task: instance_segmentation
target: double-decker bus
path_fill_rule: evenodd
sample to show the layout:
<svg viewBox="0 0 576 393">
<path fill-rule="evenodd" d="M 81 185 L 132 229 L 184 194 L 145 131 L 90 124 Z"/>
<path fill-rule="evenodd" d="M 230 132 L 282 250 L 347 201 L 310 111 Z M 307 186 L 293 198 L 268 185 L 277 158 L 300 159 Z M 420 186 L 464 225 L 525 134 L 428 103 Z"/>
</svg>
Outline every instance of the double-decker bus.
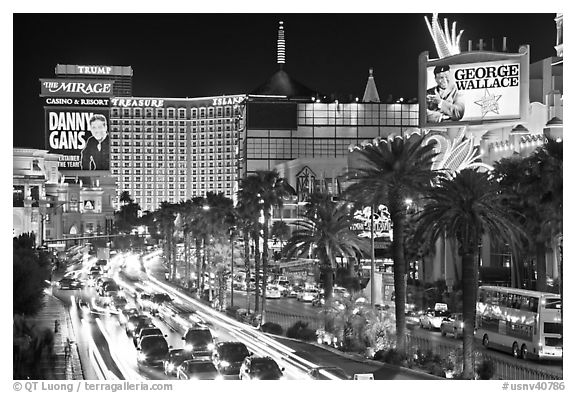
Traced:
<svg viewBox="0 0 576 393">
<path fill-rule="evenodd" d="M 524 359 L 528 358 L 545 359 L 561 359 L 563 355 L 562 320 L 561 310 L 562 304 L 560 295 L 557 294 L 494 286 L 480 286 L 478 294 L 475 337 L 481 340 L 484 347 L 493 347 L 510 351 L 514 357 Z"/>
</svg>

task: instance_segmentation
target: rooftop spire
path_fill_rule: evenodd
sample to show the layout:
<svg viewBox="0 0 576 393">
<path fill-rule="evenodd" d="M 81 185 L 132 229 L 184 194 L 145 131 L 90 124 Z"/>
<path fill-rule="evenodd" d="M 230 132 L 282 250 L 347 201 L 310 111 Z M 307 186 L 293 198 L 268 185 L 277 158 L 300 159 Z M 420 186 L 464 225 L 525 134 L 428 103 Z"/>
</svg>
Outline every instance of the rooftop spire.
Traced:
<svg viewBox="0 0 576 393">
<path fill-rule="evenodd" d="M 285 39 L 284 34 L 283 21 L 280 21 L 279 24 L 278 32 L 277 49 L 277 62 L 280 66 L 281 70 L 283 68 L 283 64 L 285 64 Z"/>
<path fill-rule="evenodd" d="M 369 68 L 369 75 L 364 94 L 362 101 L 363 102 L 380 102 L 380 100 L 373 76 L 373 68 Z"/>
<path fill-rule="evenodd" d="M 433 13 L 431 23 L 426 16 L 424 18 L 430 34 L 433 40 L 439 59 L 460 53 L 460 41 L 463 31 L 462 29 L 457 35 L 456 33 L 456 22 L 453 22 L 451 30 L 449 27 L 447 18 L 444 19 L 444 26 L 443 29 L 438 19 L 438 13 Z"/>
</svg>

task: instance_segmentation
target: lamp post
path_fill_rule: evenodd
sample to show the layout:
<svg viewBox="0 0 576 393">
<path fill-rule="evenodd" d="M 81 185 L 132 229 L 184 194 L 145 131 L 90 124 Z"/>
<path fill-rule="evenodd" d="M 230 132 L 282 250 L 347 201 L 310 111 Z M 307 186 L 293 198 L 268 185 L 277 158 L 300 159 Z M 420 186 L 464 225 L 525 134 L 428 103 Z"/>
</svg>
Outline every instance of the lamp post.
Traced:
<svg viewBox="0 0 576 393">
<path fill-rule="evenodd" d="M 371 284 L 371 304 L 374 308 L 375 304 L 375 295 L 376 291 L 375 284 L 375 254 L 374 231 L 374 204 L 371 204 L 370 210 L 371 212 L 370 222 L 371 224 L 370 230 L 371 242 L 371 276 L 370 280 Z"/>
<path fill-rule="evenodd" d="M 230 228 L 230 232 L 231 254 L 231 295 L 230 306 L 234 308 L 234 232 L 236 228 L 233 226 L 231 227 Z"/>
</svg>

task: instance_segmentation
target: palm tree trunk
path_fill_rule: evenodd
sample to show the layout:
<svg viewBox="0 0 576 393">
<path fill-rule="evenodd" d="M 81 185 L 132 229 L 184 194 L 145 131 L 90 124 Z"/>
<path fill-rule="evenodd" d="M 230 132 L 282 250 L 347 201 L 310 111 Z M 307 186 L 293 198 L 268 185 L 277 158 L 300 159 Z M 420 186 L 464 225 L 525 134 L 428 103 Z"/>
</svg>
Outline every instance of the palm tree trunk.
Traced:
<svg viewBox="0 0 576 393">
<path fill-rule="evenodd" d="M 250 308 L 250 290 L 249 286 L 250 280 L 250 238 L 248 230 L 245 229 L 243 235 L 244 239 L 244 255 L 246 275 L 246 290 L 247 304 L 246 308 L 249 312 Z"/>
<path fill-rule="evenodd" d="M 189 234 L 185 230 L 184 235 L 184 254 L 185 274 L 185 285 L 188 286 L 189 278 L 190 278 L 189 271 Z"/>
<path fill-rule="evenodd" d="M 263 284 L 261 306 L 261 324 L 265 323 L 266 301 L 267 284 L 268 274 L 268 248 L 269 226 L 270 217 L 269 213 L 265 213 L 265 216 L 263 232 L 263 251 L 262 255 L 263 275 Z"/>
<path fill-rule="evenodd" d="M 464 323 L 463 336 L 463 379 L 473 379 L 475 371 L 474 368 L 474 330 L 476 314 L 476 303 L 478 283 L 475 260 L 473 251 L 462 254 L 462 275 L 463 319 Z"/>
<path fill-rule="evenodd" d="M 255 251 L 254 255 L 255 265 L 255 302 L 254 313 L 258 313 L 259 309 L 260 299 L 260 287 L 259 289 L 260 281 L 260 261 L 259 238 L 259 230 L 255 230 L 252 232 L 252 236 L 255 243 L 255 248 L 254 246 Z"/>
<path fill-rule="evenodd" d="M 201 295 L 200 289 L 201 287 L 201 274 L 200 276 L 201 268 L 201 254 L 202 240 L 200 236 L 197 236 L 195 240 L 195 244 L 196 250 L 195 249 L 196 259 L 196 288 L 197 294 Z"/>
<path fill-rule="evenodd" d="M 333 270 L 331 261 L 326 258 L 322 265 L 324 272 L 324 286 L 325 302 L 325 306 L 328 306 L 333 296 L 333 283 L 334 285 L 333 276 Z M 334 326 L 333 319 L 329 317 L 328 313 L 325 310 L 324 315 L 324 329 L 329 332 L 333 332 Z"/>
<path fill-rule="evenodd" d="M 392 246 L 393 250 L 394 268 L 395 307 L 397 348 L 402 352 L 406 354 L 405 312 L 406 294 L 406 284 L 405 275 L 406 273 L 404 251 L 404 236 L 405 216 L 400 208 L 394 211 L 391 217 L 393 224 L 393 239 Z M 401 205 L 400 200 L 397 205 Z"/>
<path fill-rule="evenodd" d="M 547 292 L 546 269 L 546 246 L 544 242 L 537 240 L 535 245 L 536 251 L 536 271 L 537 277 L 536 286 L 536 290 L 542 292 Z"/>
</svg>

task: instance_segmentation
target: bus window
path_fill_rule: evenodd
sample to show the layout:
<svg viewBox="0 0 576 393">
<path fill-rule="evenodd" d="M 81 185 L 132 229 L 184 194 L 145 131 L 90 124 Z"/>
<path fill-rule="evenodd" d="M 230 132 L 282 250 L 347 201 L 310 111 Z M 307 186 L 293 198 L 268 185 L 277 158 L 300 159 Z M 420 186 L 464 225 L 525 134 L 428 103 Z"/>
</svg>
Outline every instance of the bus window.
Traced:
<svg viewBox="0 0 576 393">
<path fill-rule="evenodd" d="M 562 307 L 561 303 L 561 299 L 547 298 L 549 299 L 545 299 L 545 308 L 548 309 L 561 309 Z"/>
<path fill-rule="evenodd" d="M 555 334 L 562 334 L 562 324 L 558 323 L 544 322 L 544 333 Z"/>
</svg>

